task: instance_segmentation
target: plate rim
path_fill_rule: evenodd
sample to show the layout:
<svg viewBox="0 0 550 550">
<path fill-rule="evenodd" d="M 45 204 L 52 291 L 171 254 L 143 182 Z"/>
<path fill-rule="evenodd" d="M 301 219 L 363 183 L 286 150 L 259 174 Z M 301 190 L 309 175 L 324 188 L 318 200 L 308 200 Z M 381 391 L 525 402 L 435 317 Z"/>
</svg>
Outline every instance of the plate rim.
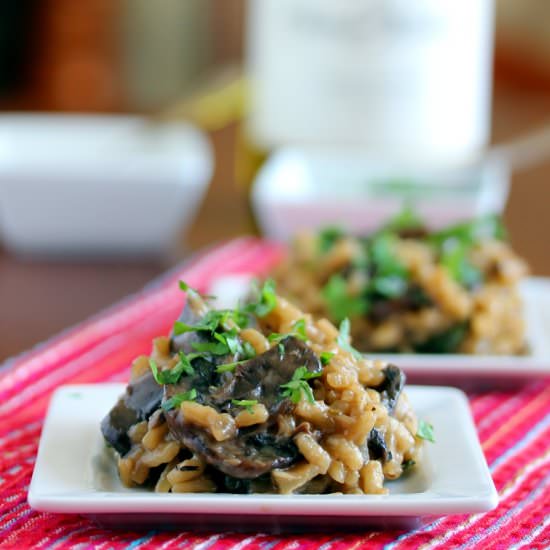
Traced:
<svg viewBox="0 0 550 550">
<path fill-rule="evenodd" d="M 216 516 L 235 514 L 235 503 L 239 504 L 238 512 L 243 515 L 258 516 L 317 516 L 335 517 L 350 516 L 361 518 L 386 517 L 413 517 L 484 512 L 494 509 L 498 503 L 498 495 L 479 442 L 467 399 L 463 392 L 455 388 L 443 386 L 407 386 L 408 393 L 426 392 L 440 398 L 446 398 L 447 407 L 440 415 L 460 414 L 464 431 L 463 436 L 471 443 L 467 453 L 478 469 L 474 474 L 480 477 L 480 488 L 476 491 L 467 490 L 438 494 L 437 485 L 422 492 L 388 495 L 243 495 L 221 494 L 161 494 L 150 492 L 139 493 L 99 491 L 90 486 L 87 491 L 76 490 L 72 493 L 59 494 L 43 491 L 42 478 L 54 465 L 47 463 L 45 456 L 55 434 L 57 417 L 72 394 L 101 391 L 108 387 L 109 391 L 120 394 L 125 387 L 123 383 L 70 384 L 58 388 L 52 396 L 43 429 L 28 495 L 28 503 L 35 510 L 45 512 L 91 514 L 124 514 L 129 513 L 197 515 L 207 513 Z"/>
</svg>

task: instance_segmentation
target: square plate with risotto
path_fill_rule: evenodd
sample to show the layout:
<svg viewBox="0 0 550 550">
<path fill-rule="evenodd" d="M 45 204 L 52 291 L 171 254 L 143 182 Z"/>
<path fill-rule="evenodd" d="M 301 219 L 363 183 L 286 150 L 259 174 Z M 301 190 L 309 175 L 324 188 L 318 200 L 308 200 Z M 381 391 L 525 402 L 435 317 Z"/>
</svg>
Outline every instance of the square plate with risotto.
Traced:
<svg viewBox="0 0 550 550">
<path fill-rule="evenodd" d="M 412 525 L 422 516 L 437 516 L 488 511 L 496 507 L 498 497 L 477 437 L 465 395 L 459 390 L 447 387 L 409 386 L 407 392 L 415 411 L 433 426 L 436 442 L 425 444 L 422 461 L 399 480 L 387 482 L 388 493 L 383 495 L 325 494 L 257 494 L 157 493 L 143 487 L 130 489 L 121 484 L 112 451 L 106 446 L 99 428 L 99 423 L 126 387 L 122 383 L 65 386 L 57 390 L 52 399 L 43 431 L 28 499 L 34 509 L 45 512 L 82 514 L 91 517 L 102 525 L 136 527 L 250 530 L 263 529 L 274 531 L 300 528 L 327 530 L 346 526 L 359 529 L 369 526 L 383 527 Z"/>
</svg>

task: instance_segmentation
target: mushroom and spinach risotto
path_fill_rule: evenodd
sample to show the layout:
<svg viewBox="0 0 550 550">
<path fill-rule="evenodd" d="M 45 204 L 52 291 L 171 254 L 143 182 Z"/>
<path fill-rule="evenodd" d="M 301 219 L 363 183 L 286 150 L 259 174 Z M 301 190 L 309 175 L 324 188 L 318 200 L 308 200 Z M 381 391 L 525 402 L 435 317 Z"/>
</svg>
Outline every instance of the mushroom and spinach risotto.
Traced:
<svg viewBox="0 0 550 550">
<path fill-rule="evenodd" d="M 287 258 L 274 274 L 280 293 L 314 315 L 328 317 L 334 324 L 349 317 L 354 345 L 363 352 L 395 352 L 490 354 L 521 354 L 526 352 L 525 330 L 518 284 L 527 271 L 526 264 L 516 255 L 505 241 L 503 227 L 496 217 L 486 217 L 430 233 L 410 210 L 406 210 L 375 234 L 362 238 L 347 234 L 336 228 L 329 228 L 317 233 L 305 233 L 297 236 Z"/>
<path fill-rule="evenodd" d="M 156 338 L 151 356 L 138 357 L 132 365 L 131 379 L 126 391 L 100 425 L 107 443 L 117 452 L 119 477 L 126 486 L 146 486 L 160 492 L 298 493 L 386 493 L 384 479 L 396 479 L 420 460 L 423 439 L 434 440 L 430 424 L 418 421 L 403 389 L 406 377 L 397 366 L 362 357 L 350 344 L 348 320 L 342 322 L 339 330 L 324 318 L 316 320 L 276 294 L 273 281 L 267 281 L 246 304 L 234 310 L 211 310 L 208 300 L 182 282 L 180 286 L 187 294 L 187 303 L 169 338 Z"/>
</svg>

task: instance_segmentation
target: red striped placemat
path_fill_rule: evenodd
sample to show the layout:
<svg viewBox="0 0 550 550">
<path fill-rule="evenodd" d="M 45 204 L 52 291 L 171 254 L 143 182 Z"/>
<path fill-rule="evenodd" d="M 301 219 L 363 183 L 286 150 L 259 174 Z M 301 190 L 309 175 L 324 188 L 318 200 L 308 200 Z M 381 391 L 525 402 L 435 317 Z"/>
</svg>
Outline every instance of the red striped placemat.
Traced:
<svg viewBox="0 0 550 550">
<path fill-rule="evenodd" d="M 128 378 L 130 363 L 135 356 L 149 352 L 152 338 L 168 332 L 183 305 L 183 297 L 176 283 L 180 277 L 199 289 L 205 289 L 213 279 L 223 274 L 264 274 L 282 254 L 279 247 L 254 238 L 241 238 L 216 247 L 173 270 L 141 292 L 29 352 L 7 362 L 0 370 L 0 548 L 118 548 L 138 549 L 155 548 L 238 549 L 263 548 L 267 550 L 323 548 L 332 550 L 364 547 L 396 549 L 409 548 L 550 548 L 550 382 L 535 382 L 512 392 L 495 391 L 470 395 L 470 403 L 479 434 L 501 501 L 497 510 L 484 514 L 446 517 L 424 523 L 413 531 L 375 531 L 362 534 L 288 535 L 218 533 L 209 535 L 192 533 L 106 531 L 76 515 L 47 514 L 31 511 L 26 500 L 46 408 L 52 391 L 61 384 L 84 382 L 123 381 Z"/>
</svg>

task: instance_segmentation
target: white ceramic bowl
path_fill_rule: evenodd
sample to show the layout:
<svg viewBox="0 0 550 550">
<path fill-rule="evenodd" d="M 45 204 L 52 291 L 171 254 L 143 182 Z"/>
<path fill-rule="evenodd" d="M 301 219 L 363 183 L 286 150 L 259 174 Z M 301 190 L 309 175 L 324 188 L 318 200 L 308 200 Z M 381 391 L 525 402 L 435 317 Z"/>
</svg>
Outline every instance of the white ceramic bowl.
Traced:
<svg viewBox="0 0 550 550">
<path fill-rule="evenodd" d="M 252 200 L 255 213 L 263 233 L 272 239 L 287 240 L 298 231 L 330 225 L 339 225 L 362 235 L 375 230 L 388 218 L 398 213 L 405 203 L 410 203 L 430 227 L 436 228 L 487 213 L 501 213 L 508 197 L 509 179 L 508 165 L 494 156 L 463 166 L 400 165 L 394 162 L 352 151 L 280 149 L 273 154 L 262 167 L 254 184 Z"/>
<path fill-rule="evenodd" d="M 211 146 L 203 134 L 191 125 L 181 123 L 157 124 L 138 116 L 54 115 L 14 115 L 0 115 L 0 235 L 6 246 L 19 253 L 36 254 L 114 254 L 121 255 L 160 254 L 168 250 L 192 220 L 211 178 L 213 166 Z"/>
</svg>

